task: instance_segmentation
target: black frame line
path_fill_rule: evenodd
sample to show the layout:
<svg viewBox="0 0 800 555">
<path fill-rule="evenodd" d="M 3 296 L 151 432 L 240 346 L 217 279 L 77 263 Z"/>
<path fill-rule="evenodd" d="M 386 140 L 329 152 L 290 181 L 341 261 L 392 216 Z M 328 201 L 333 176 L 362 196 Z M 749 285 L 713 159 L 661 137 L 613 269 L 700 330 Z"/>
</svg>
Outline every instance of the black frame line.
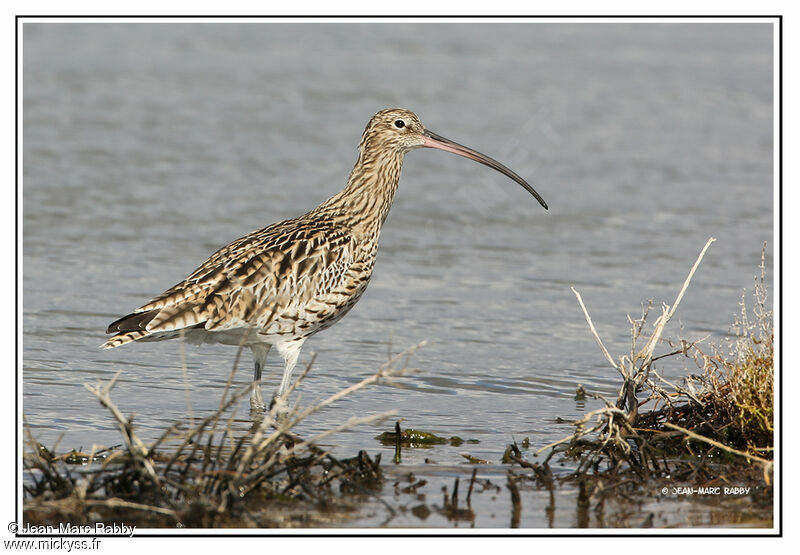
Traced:
<svg viewBox="0 0 800 555">
<path fill-rule="evenodd" d="M 15 249 L 15 447 L 15 486 L 13 515 L 21 515 L 19 493 L 20 480 L 19 425 L 20 362 L 19 319 L 20 315 L 19 296 L 20 291 L 19 270 L 19 192 L 20 188 L 19 147 L 20 128 L 19 111 L 20 90 L 19 85 L 19 29 L 26 20 L 49 19 L 103 19 L 116 20 L 179 19 L 200 21 L 210 19 L 234 20 L 247 19 L 344 19 L 403 20 L 420 19 L 435 20 L 444 18 L 460 20 L 477 19 L 502 19 L 525 20 L 569 19 L 624 20 L 628 19 L 653 20 L 658 19 L 685 20 L 690 23 L 705 19 L 728 20 L 758 19 L 777 24 L 778 41 L 777 56 L 778 81 L 773 100 L 777 94 L 777 135 L 778 173 L 777 240 L 778 246 L 776 303 L 780 308 L 778 316 L 780 345 L 783 346 L 783 217 L 783 161 L 784 157 L 783 122 L 783 15 L 721 15 L 717 14 L 697 15 L 518 15 L 479 15 L 341 15 L 175 15 L 15 15 Z M 509 533 L 510 529 L 502 528 L 495 532 L 457 533 L 460 529 L 424 533 L 425 529 L 401 529 L 405 532 L 373 532 L 334 533 L 321 529 L 305 529 L 300 533 L 286 533 L 278 529 L 265 529 L 260 533 L 193 533 L 189 532 L 169 533 L 170 529 L 164 529 L 165 533 L 142 532 L 133 534 L 134 538 L 259 538 L 294 538 L 309 537 L 346 538 L 350 537 L 387 538 L 401 537 L 438 538 L 446 537 L 541 538 L 617 538 L 621 537 L 672 538 L 727 537 L 783 537 L 783 449 L 779 449 L 779 477 L 777 534 L 772 532 L 736 533 L 727 532 L 677 533 L 635 533 L 637 528 L 607 533 L 578 533 L 578 528 L 552 533 Z M 27 534 L 16 532 L 15 538 L 99 538 L 130 537 L 126 535 L 54 534 Z M 783 388 L 779 387 L 776 393 L 780 401 L 778 420 L 781 424 L 778 434 L 779 445 L 783 446 Z M 783 378 L 783 348 L 778 351 L 779 368 L 778 377 Z"/>
</svg>

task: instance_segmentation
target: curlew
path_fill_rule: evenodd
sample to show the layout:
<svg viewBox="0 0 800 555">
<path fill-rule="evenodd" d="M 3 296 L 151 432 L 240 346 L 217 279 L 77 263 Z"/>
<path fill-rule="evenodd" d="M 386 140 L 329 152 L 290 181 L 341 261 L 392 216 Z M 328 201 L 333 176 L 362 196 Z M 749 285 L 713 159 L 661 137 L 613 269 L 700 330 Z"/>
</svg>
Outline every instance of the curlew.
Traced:
<svg viewBox="0 0 800 555">
<path fill-rule="evenodd" d="M 359 145 L 357 161 L 343 190 L 302 216 L 282 221 L 255 231 L 218 250 L 184 280 L 129 314 L 110 324 L 106 333 L 113 334 L 101 347 L 112 348 L 136 341 L 161 340 L 182 336 L 192 343 L 207 342 L 249 347 L 253 353 L 255 365 L 250 402 L 252 410 L 263 410 L 265 406 L 261 391 L 261 375 L 270 349 L 273 345 L 284 359 L 284 371 L 277 395 L 283 397 L 290 386 L 292 373 L 305 339 L 337 322 L 354 306 L 367 287 L 375 262 L 380 232 L 394 199 L 405 153 L 423 147 L 439 149 L 466 157 L 497 170 L 520 184 L 547 210 L 546 202 L 524 179 L 492 158 L 426 130 L 414 113 L 401 109 L 386 109 L 375 114 L 368 123 Z"/>
</svg>

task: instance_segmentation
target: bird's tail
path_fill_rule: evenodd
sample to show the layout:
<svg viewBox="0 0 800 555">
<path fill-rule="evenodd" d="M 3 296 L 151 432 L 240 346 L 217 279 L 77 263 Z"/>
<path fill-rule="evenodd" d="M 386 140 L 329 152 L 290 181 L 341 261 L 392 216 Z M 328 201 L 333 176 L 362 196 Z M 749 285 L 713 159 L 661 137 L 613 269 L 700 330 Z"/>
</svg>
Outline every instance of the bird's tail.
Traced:
<svg viewBox="0 0 800 555">
<path fill-rule="evenodd" d="M 135 341 L 149 335 L 149 332 L 141 330 L 136 330 L 117 334 L 109 339 L 100 346 L 101 349 L 110 349 Z"/>
</svg>

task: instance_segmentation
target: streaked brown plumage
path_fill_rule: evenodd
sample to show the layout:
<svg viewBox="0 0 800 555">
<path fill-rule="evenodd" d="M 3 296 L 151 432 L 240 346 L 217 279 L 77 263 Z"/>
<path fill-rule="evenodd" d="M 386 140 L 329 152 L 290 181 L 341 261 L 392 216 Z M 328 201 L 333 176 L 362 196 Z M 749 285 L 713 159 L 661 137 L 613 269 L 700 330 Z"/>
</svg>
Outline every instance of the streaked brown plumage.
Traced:
<svg viewBox="0 0 800 555">
<path fill-rule="evenodd" d="M 252 409 L 264 409 L 260 388 L 261 372 L 272 344 L 284 358 L 285 368 L 278 395 L 285 395 L 302 345 L 309 336 L 331 325 L 347 313 L 362 295 L 372 274 L 381 229 L 391 206 L 397 187 L 404 155 L 415 148 L 432 147 L 462 155 L 498 170 L 518 182 L 546 208 L 545 202 L 523 179 L 491 158 L 425 130 L 415 114 L 402 108 L 379 111 L 370 121 L 361 139 L 358 159 L 343 190 L 311 211 L 295 219 L 285 220 L 255 231 L 220 249 L 184 280 L 130 314 L 112 323 L 106 331 L 112 335 L 101 347 L 111 348 L 139 340 L 163 340 L 183 335 L 191 342 L 211 342 L 249 346 L 254 353 L 255 370 L 251 404 Z"/>
</svg>

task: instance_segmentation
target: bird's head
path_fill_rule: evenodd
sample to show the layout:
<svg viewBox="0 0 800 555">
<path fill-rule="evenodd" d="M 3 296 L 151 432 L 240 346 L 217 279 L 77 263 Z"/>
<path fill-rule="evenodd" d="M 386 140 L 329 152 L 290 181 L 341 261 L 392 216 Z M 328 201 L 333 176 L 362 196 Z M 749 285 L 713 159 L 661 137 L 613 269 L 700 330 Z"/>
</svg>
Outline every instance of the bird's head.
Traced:
<svg viewBox="0 0 800 555">
<path fill-rule="evenodd" d="M 381 110 L 371 118 L 363 134 L 362 145 L 366 146 L 371 149 L 394 152 L 404 154 L 413 149 L 423 147 L 425 129 L 419 119 L 413 112 L 398 108 Z"/>
<path fill-rule="evenodd" d="M 542 197 L 522 178 L 510 169 L 489 157 L 465 146 L 449 140 L 426 129 L 416 115 L 407 109 L 392 108 L 379 111 L 370 120 L 364 132 L 360 146 L 362 157 L 369 152 L 375 155 L 388 154 L 401 157 L 411 150 L 424 147 L 439 149 L 468 158 L 490 167 L 513 179 L 535 197 L 544 208 L 548 208 Z"/>
</svg>

